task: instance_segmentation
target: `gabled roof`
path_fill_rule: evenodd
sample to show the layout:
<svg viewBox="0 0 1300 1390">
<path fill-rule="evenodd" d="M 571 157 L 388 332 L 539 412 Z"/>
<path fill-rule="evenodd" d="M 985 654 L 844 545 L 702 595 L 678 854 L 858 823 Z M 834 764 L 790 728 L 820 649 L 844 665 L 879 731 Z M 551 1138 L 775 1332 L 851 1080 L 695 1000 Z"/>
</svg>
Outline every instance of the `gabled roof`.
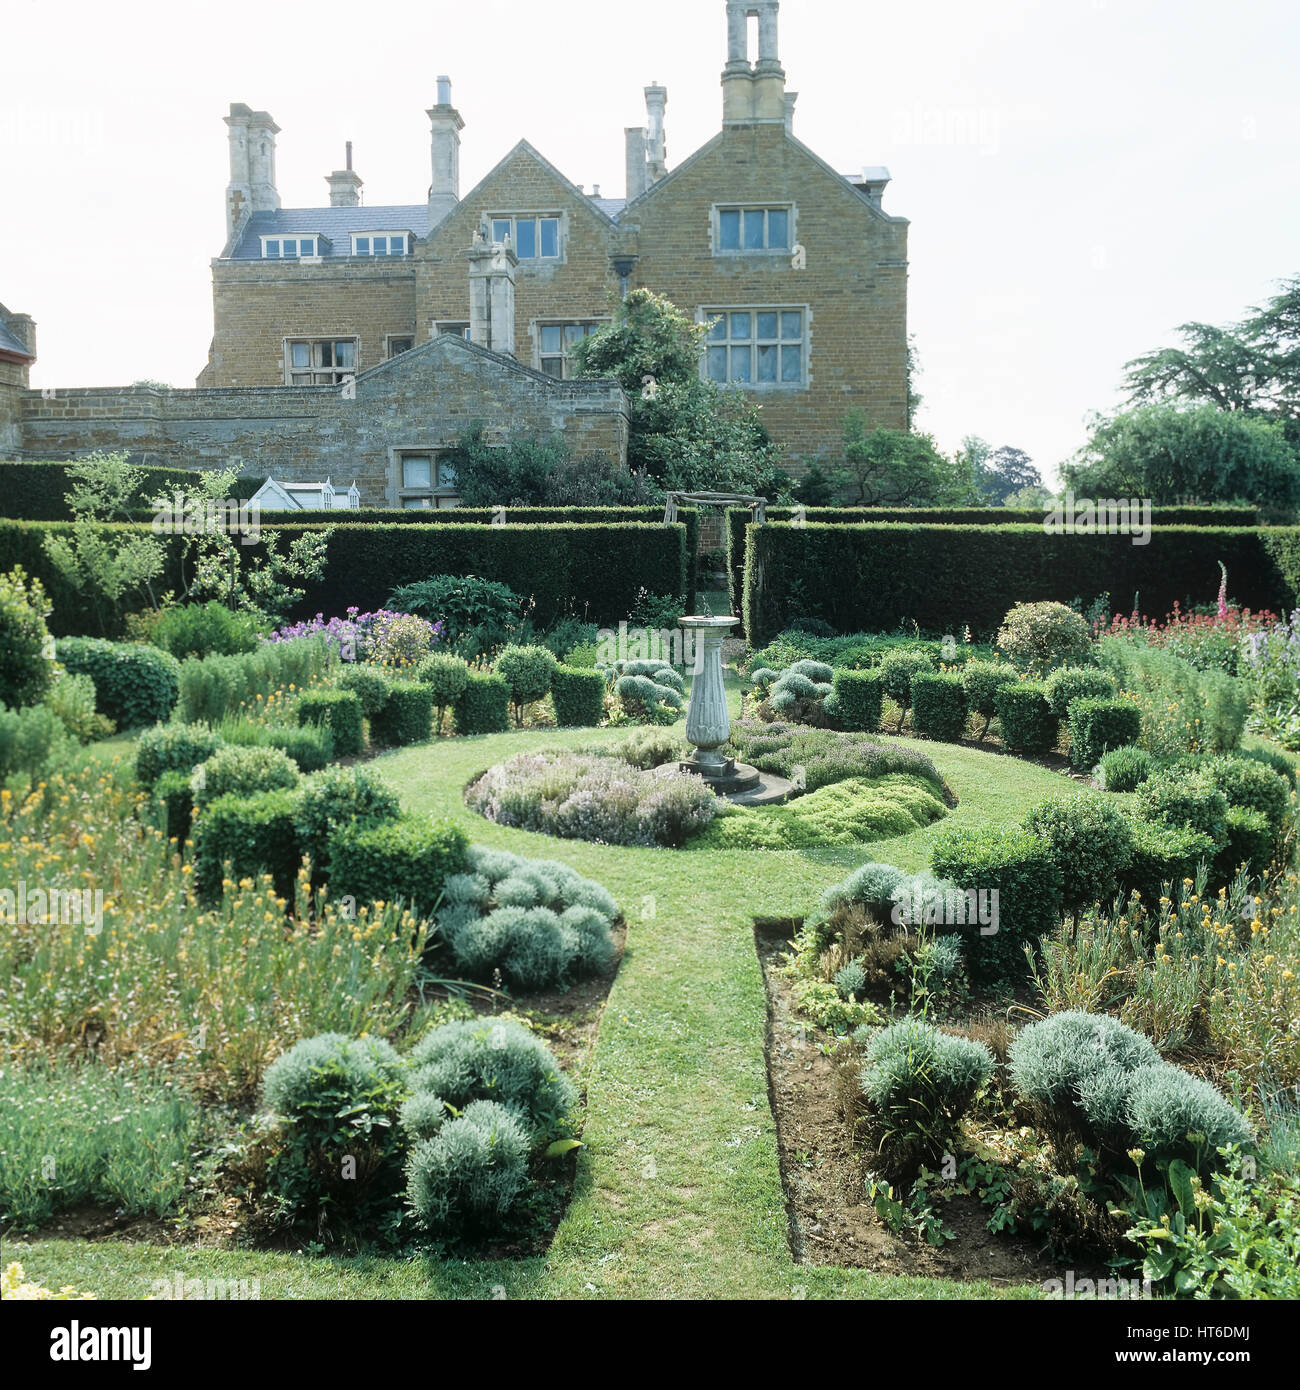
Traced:
<svg viewBox="0 0 1300 1390">
<path fill-rule="evenodd" d="M 11 333 L 4 323 L 0 320 L 0 353 L 13 357 L 19 357 L 27 361 L 34 360 L 32 355 L 24 343 Z"/>
<path fill-rule="evenodd" d="M 261 237 L 266 236 L 319 234 L 328 240 L 319 250 L 324 258 L 350 257 L 352 253 L 352 235 L 357 234 L 410 231 L 422 239 L 429 230 L 427 204 L 309 208 L 256 212 L 251 214 L 230 259 L 262 259 Z"/>
</svg>

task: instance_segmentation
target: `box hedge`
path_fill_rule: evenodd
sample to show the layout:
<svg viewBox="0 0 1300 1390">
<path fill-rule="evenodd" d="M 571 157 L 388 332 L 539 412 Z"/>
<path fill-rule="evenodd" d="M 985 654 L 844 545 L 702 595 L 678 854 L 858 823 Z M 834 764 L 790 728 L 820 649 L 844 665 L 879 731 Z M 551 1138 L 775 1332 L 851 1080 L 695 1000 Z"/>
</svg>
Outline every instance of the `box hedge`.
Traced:
<svg viewBox="0 0 1300 1390">
<path fill-rule="evenodd" d="M 173 656 L 154 647 L 136 643 L 119 643 L 95 638 L 67 637 L 55 643 L 56 657 L 70 672 L 89 675 L 95 686 L 97 711 L 110 719 L 123 731 L 164 721 L 169 717 L 178 700 L 180 665 Z"/>
<path fill-rule="evenodd" d="M 1243 864 L 1251 876 L 1258 876 L 1264 872 L 1272 861 L 1276 840 L 1274 828 L 1264 812 L 1250 807 L 1230 805 L 1226 817 L 1226 843 L 1216 858 L 1213 877 L 1221 884 L 1230 883 Z"/>
<path fill-rule="evenodd" d="M 1078 697 L 1070 702 L 1067 724 L 1070 737 L 1070 756 L 1076 770 L 1085 771 L 1097 766 L 1105 752 L 1135 744 L 1141 732 L 1141 712 L 1137 705 L 1127 700 Z"/>
<path fill-rule="evenodd" d="M 328 727 L 333 737 L 334 756 L 345 757 L 360 755 L 363 745 L 363 727 L 361 699 L 352 691 L 334 689 L 306 692 L 297 703 L 297 716 L 300 724 Z"/>
<path fill-rule="evenodd" d="M 551 685 L 551 694 L 557 724 L 561 727 L 593 727 L 599 725 L 604 715 L 605 680 L 599 671 L 578 669 L 560 663 L 553 674 Z"/>
<path fill-rule="evenodd" d="M 1023 828 L 986 825 L 979 827 L 955 827 L 939 833 L 932 846 L 931 869 L 938 878 L 948 880 L 961 889 L 997 892 L 997 930 L 989 935 L 969 933 L 965 942 L 967 966 L 973 980 L 983 983 L 1011 982 L 1021 979 L 1028 969 L 1024 948 L 1055 928 L 1061 917 L 1062 882 L 1048 844 Z"/>
<path fill-rule="evenodd" d="M 509 706 L 510 700 L 509 687 L 501 677 L 490 674 L 471 673 L 465 689 L 453 706 L 453 728 L 458 735 L 469 735 L 505 732 L 510 728 Z"/>
<path fill-rule="evenodd" d="M 884 688 L 880 670 L 835 670 L 833 677 L 833 690 L 825 705 L 826 712 L 833 717 L 839 727 L 849 731 L 874 732 L 879 729 L 883 704 Z"/>
<path fill-rule="evenodd" d="M 227 864 L 233 881 L 270 873 L 277 893 L 284 898 L 292 898 L 300 856 L 295 820 L 298 793 L 291 789 L 279 789 L 246 795 L 235 793 L 223 795 L 202 808 L 193 823 L 195 889 L 208 902 L 219 900 Z"/>
<path fill-rule="evenodd" d="M 196 767 L 204 762 L 223 746 L 223 738 L 205 724 L 170 723 L 158 725 L 141 733 L 136 744 L 135 776 L 145 788 L 151 787 L 167 772 L 182 772 L 187 780 Z"/>
<path fill-rule="evenodd" d="M 410 816 L 370 826 L 346 825 L 329 838 L 329 868 L 332 897 L 351 896 L 358 905 L 401 899 L 414 912 L 424 917 L 433 913 L 439 903 L 445 878 L 465 869 L 467 841 L 464 831 L 452 821 Z"/>
<path fill-rule="evenodd" d="M 798 528 L 782 525 L 748 526 L 746 533 L 744 622 L 751 645 L 759 645 L 800 617 L 820 619 L 837 631 L 868 629 L 891 632 L 904 623 L 943 633 L 968 625 L 977 636 L 996 630 L 1006 613 L 1018 602 L 1053 601 L 1067 603 L 1081 595 L 1112 594 L 1117 608 L 1127 608 L 1139 592 L 1143 612 L 1162 614 L 1212 597 L 1211 576 L 1223 562 L 1233 577 L 1234 599 L 1254 610 L 1290 611 L 1300 600 L 1300 529 L 1154 527 L 1149 544 L 1135 546 L 1128 535 L 1048 534 L 1042 526 L 811 524 Z"/>
<path fill-rule="evenodd" d="M 1058 721 L 1047 702 L 1045 685 L 1041 682 L 1024 680 L 1002 686 L 995 692 L 994 703 L 1004 743 L 1013 751 L 1033 754 L 1049 752 L 1055 747 L 1059 732 Z"/>
<path fill-rule="evenodd" d="M 344 664 L 338 678 L 338 684 L 341 689 L 354 693 L 360 701 L 363 715 L 371 720 L 381 713 L 388 697 L 389 681 L 379 669 L 366 665 Z"/>
<path fill-rule="evenodd" d="M 153 800 L 159 811 L 159 824 L 169 839 L 175 839 L 178 846 L 183 846 L 189 837 L 194 805 L 189 770 L 170 770 L 162 774 L 151 784 Z"/>
<path fill-rule="evenodd" d="M 915 731 L 933 738 L 953 742 L 960 740 L 965 729 L 967 710 L 965 691 L 961 678 L 955 674 L 918 672 L 911 679 L 911 701 L 913 726 Z"/>
<path fill-rule="evenodd" d="M 430 688 L 417 682 L 395 682 L 389 684 L 387 699 L 381 712 L 372 718 L 370 724 L 371 739 L 378 745 L 400 746 L 424 742 L 432 737 L 433 697 Z"/>
<path fill-rule="evenodd" d="M 1129 819 L 1133 834 L 1132 858 L 1128 868 L 1120 875 L 1120 887 L 1126 895 L 1136 890 L 1148 910 L 1157 911 L 1162 895 L 1175 899 L 1182 897 L 1187 881 L 1194 882 L 1202 861 L 1213 862 L 1217 849 L 1210 836 L 1184 826 L 1172 826 L 1134 816 Z"/>
</svg>

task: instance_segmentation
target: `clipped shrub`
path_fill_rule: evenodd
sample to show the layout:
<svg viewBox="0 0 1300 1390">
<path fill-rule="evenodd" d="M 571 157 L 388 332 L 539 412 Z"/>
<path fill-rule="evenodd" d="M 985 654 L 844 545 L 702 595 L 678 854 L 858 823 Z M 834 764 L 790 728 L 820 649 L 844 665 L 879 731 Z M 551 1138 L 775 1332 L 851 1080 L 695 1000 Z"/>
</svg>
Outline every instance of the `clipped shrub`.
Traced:
<svg viewBox="0 0 1300 1390">
<path fill-rule="evenodd" d="M 971 660 L 964 665 L 960 673 L 969 712 L 982 716 L 986 721 L 979 737 L 984 737 L 996 712 L 995 702 L 997 693 L 1002 687 L 1016 683 L 1018 679 L 1015 669 L 1008 663 Z"/>
<path fill-rule="evenodd" d="M 330 768 L 305 779 L 301 784 L 296 813 L 295 826 L 301 851 L 310 857 L 315 879 L 323 880 L 329 877 L 330 841 L 345 828 L 361 828 L 397 819 L 400 814 L 399 798 L 380 777 L 365 767 Z"/>
<path fill-rule="evenodd" d="M 52 684 L 45 694 L 43 701 L 59 720 L 68 734 L 81 745 L 107 737 L 114 732 L 115 727 L 112 721 L 96 712 L 96 691 L 89 676 L 58 669 Z"/>
<path fill-rule="evenodd" d="M 307 724 L 296 727 L 288 726 L 267 726 L 259 742 L 268 747 L 280 749 L 294 762 L 302 773 L 310 773 L 322 770 L 333 762 L 336 750 L 332 729 L 324 725 Z"/>
<path fill-rule="evenodd" d="M 340 689 L 354 693 L 360 701 L 363 715 L 368 719 L 373 719 L 381 713 L 387 700 L 390 687 L 389 681 L 379 669 L 364 665 L 345 665 L 339 674 L 338 685 Z M 432 657 L 425 660 L 436 660 L 441 658 Z"/>
<path fill-rule="evenodd" d="M 967 715 L 965 691 L 960 677 L 952 674 L 919 672 L 912 678 L 911 697 L 914 730 L 919 733 L 945 741 L 958 741 L 964 732 Z"/>
<path fill-rule="evenodd" d="M 978 1042 L 945 1034 L 920 1019 L 908 1018 L 877 1031 L 868 1044 L 859 1084 L 871 1110 L 878 1158 L 872 1162 L 886 1178 L 907 1192 L 922 1164 L 936 1164 L 944 1153 L 956 1148 L 960 1122 L 979 1089 L 988 1082 L 995 1062 L 990 1052 Z"/>
<path fill-rule="evenodd" d="M 1092 660 L 1091 634 L 1088 622 L 1078 613 L 1064 604 L 1054 602 L 1018 603 L 1008 612 L 996 637 L 996 646 L 1010 661 L 1035 676 L 1043 677 L 1056 668 L 1070 664 L 1085 664 Z"/>
<path fill-rule="evenodd" d="M 1215 1087 L 1166 1062 L 1153 1061 L 1134 1070 L 1128 1078 L 1125 1119 L 1135 1144 L 1156 1160 L 1182 1159 L 1201 1172 L 1210 1172 L 1217 1164 L 1217 1150 L 1222 1147 L 1250 1145 L 1254 1137 L 1249 1124 Z"/>
<path fill-rule="evenodd" d="M 1167 769 L 1149 778 L 1136 793 L 1139 812 L 1147 819 L 1178 828 L 1187 827 L 1208 836 L 1217 850 L 1225 843 L 1227 800 L 1207 773 L 1199 771 L 1189 772 L 1184 769 Z"/>
<path fill-rule="evenodd" d="M 1150 777 L 1155 769 L 1155 761 L 1147 751 L 1131 744 L 1104 752 L 1098 762 L 1103 787 L 1106 791 L 1118 793 L 1133 791 Z"/>
<path fill-rule="evenodd" d="M 558 663 L 552 677 L 551 694 L 557 725 L 561 727 L 594 727 L 600 724 L 604 715 L 605 680 L 597 670 L 579 669 Z"/>
<path fill-rule="evenodd" d="M 206 725 L 175 723 L 157 725 L 141 733 L 136 744 L 135 777 L 144 787 L 152 787 L 166 772 L 183 772 L 187 777 L 223 746 L 224 740 Z"/>
<path fill-rule="evenodd" d="M 458 1118 L 445 1120 L 430 1137 L 419 1139 L 410 1150 L 406 1164 L 408 1205 L 416 1218 L 427 1229 L 451 1236 L 492 1229 L 505 1217 L 526 1185 L 530 1144 L 524 1126 L 505 1106 L 489 1101 L 472 1101 Z"/>
<path fill-rule="evenodd" d="M 502 1105 L 522 1123 L 533 1144 L 541 1145 L 566 1134 L 578 1092 L 544 1043 L 525 1026 L 511 1020 L 484 1018 L 445 1025 L 428 1033 L 410 1053 L 412 1094 L 432 1095 L 459 1110 L 478 1100 L 494 1101 Z"/>
<path fill-rule="evenodd" d="M 178 701 L 180 665 L 170 654 L 144 644 L 118 643 L 92 638 L 70 637 L 61 639 L 54 645 L 57 658 L 70 672 L 88 675 L 95 685 L 98 711 L 114 722 L 121 731 L 166 720 Z"/>
<path fill-rule="evenodd" d="M 1138 817 L 1130 817 L 1130 825 L 1133 835 L 1133 851 L 1130 866 L 1120 875 L 1120 887 L 1126 895 L 1136 892 L 1149 910 L 1157 910 L 1161 897 L 1166 896 L 1173 900 L 1182 896 L 1186 881 L 1195 882 L 1202 861 L 1213 863 L 1216 853 L 1216 843 L 1210 836 L 1185 826 L 1172 826 Z"/>
<path fill-rule="evenodd" d="M 1283 752 L 1268 748 L 1251 747 L 1235 749 L 1235 757 L 1257 762 L 1269 768 L 1284 779 L 1290 788 L 1295 788 L 1297 784 L 1297 767 Z"/>
<path fill-rule="evenodd" d="M 189 771 L 173 770 L 164 773 L 153 782 L 151 789 L 153 800 L 161 814 L 161 827 L 169 839 L 174 839 L 179 846 L 184 845 L 190 834 L 194 805 Z"/>
<path fill-rule="evenodd" d="M 967 963 L 973 982 L 994 984 L 1020 980 L 1028 969 L 1023 947 L 1035 945 L 1040 937 L 1055 928 L 1059 921 L 1062 886 L 1058 868 L 1047 844 L 1023 828 L 991 826 L 955 827 L 938 834 L 932 846 L 930 871 L 960 888 L 998 892 L 997 930 L 969 938 Z"/>
<path fill-rule="evenodd" d="M 874 732 L 880 727 L 884 688 L 881 672 L 874 670 L 855 671 L 841 670 L 834 672 L 832 693 L 825 702 L 825 710 L 840 728 L 851 731 Z"/>
<path fill-rule="evenodd" d="M 1132 701 L 1079 696 L 1069 706 L 1068 724 L 1071 762 L 1076 769 L 1084 771 L 1095 767 L 1108 750 L 1133 745 L 1141 734 L 1141 711 Z"/>
<path fill-rule="evenodd" d="M 1068 717 L 1072 703 L 1078 699 L 1113 701 L 1118 693 L 1118 683 L 1110 672 L 1094 666 L 1064 666 L 1053 671 L 1045 680 L 1046 699 L 1053 713 L 1062 721 Z"/>
<path fill-rule="evenodd" d="M 193 823 L 195 889 L 207 901 L 220 899 L 227 864 L 232 881 L 271 874 L 277 895 L 292 898 L 300 857 L 295 825 L 297 806 L 295 791 L 280 789 L 260 792 L 226 794 L 204 803 L 195 795 L 200 808 Z"/>
<path fill-rule="evenodd" d="M 370 721 L 371 738 L 379 745 L 402 746 L 428 741 L 432 734 L 433 703 L 432 692 L 428 686 L 414 682 L 391 682 L 387 699 L 381 711 Z"/>
<path fill-rule="evenodd" d="M 1221 883 L 1230 883 L 1243 864 L 1252 876 L 1258 876 L 1268 868 L 1272 860 L 1276 841 L 1276 833 L 1267 816 L 1261 811 L 1249 807 L 1229 805 L 1225 820 L 1225 843 L 1215 860 L 1214 878 Z"/>
<path fill-rule="evenodd" d="M 1047 844 L 1060 876 L 1063 908 L 1074 915 L 1095 903 L 1108 904 L 1116 893 L 1121 876 L 1131 865 L 1134 850 L 1131 824 L 1116 805 L 1100 793 L 1086 791 L 1068 796 L 1049 799 L 1034 807 L 1026 817 L 1025 826 Z"/>
<path fill-rule="evenodd" d="M 904 649 L 888 652 L 882 659 L 879 669 L 883 690 L 901 710 L 899 728 L 911 704 L 913 677 L 919 673 L 935 671 L 934 663 L 926 653 L 918 649 Z"/>
<path fill-rule="evenodd" d="M 494 674 L 480 674 L 471 672 L 464 690 L 453 704 L 453 727 L 458 735 L 472 735 L 505 732 L 510 728 L 509 710 L 510 692 L 505 680 Z"/>
<path fill-rule="evenodd" d="M 190 657 L 205 657 L 212 654 L 231 655 L 253 651 L 259 645 L 259 635 L 255 619 L 247 613 L 236 613 L 216 599 L 203 603 L 184 604 L 166 609 L 153 628 L 152 643 L 180 660 Z"/>
<path fill-rule="evenodd" d="M 45 621 L 51 610 L 39 578 L 29 580 L 21 565 L 0 576 L 0 706 L 18 707 L 39 702 L 50 687 L 53 677 L 53 644 Z"/>
<path fill-rule="evenodd" d="M 430 689 L 435 712 L 434 725 L 435 733 L 441 733 L 446 712 L 464 692 L 471 672 L 468 665 L 462 658 L 447 654 L 434 654 L 425 658 L 418 664 L 413 673 L 414 680 Z"/>
<path fill-rule="evenodd" d="M 298 699 L 297 716 L 300 726 L 312 725 L 327 728 L 332 736 L 333 752 L 336 757 L 358 756 L 363 750 L 363 717 L 361 700 L 355 692 L 338 689 L 308 691 Z"/>
<path fill-rule="evenodd" d="M 1191 765 L 1223 793 L 1229 805 L 1253 809 L 1262 812 L 1276 833 L 1280 832 L 1287 822 L 1290 812 L 1290 788 L 1286 779 L 1271 767 L 1242 753 L 1234 753 L 1192 760 L 1180 760 L 1180 765 Z"/>
<path fill-rule="evenodd" d="M 428 917 L 435 912 L 446 876 L 461 872 L 465 866 L 466 836 L 456 823 L 408 816 L 372 825 L 344 825 L 328 838 L 327 847 L 332 896 L 350 895 L 360 904 L 401 899 L 417 916 Z"/>
<path fill-rule="evenodd" d="M 258 792 L 295 787 L 299 779 L 299 768 L 282 749 L 266 746 L 223 746 L 195 768 L 192 778 L 195 804 L 200 807 L 227 795 L 247 795 Z"/>
<path fill-rule="evenodd" d="M 69 749 L 67 733 L 62 723 L 47 705 L 36 704 L 11 711 L 0 706 L 0 782 L 15 775 L 24 775 L 30 785 L 46 775 Z"/>
<path fill-rule="evenodd" d="M 550 693 L 553 675 L 558 664 L 555 657 L 547 648 L 540 646 L 507 646 L 496 659 L 492 670 L 506 682 L 509 689 L 517 727 L 522 727 L 523 713 L 526 706 L 544 698 Z"/>
<path fill-rule="evenodd" d="M 997 690 L 994 700 L 1003 740 L 1008 748 L 1016 752 L 1033 753 L 1047 753 L 1055 747 L 1059 732 L 1057 719 L 1047 702 L 1045 688 L 1041 682 L 1025 680 L 1003 686 Z"/>
</svg>

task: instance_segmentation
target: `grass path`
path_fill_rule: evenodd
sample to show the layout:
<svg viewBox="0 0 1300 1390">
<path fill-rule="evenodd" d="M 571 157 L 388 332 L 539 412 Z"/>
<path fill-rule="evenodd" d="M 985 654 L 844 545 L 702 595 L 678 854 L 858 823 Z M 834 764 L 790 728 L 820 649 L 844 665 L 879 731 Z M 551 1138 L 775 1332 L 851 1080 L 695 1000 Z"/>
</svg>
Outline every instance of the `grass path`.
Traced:
<svg viewBox="0 0 1300 1390">
<path fill-rule="evenodd" d="M 765 998 L 751 930 L 754 915 L 801 915 L 848 867 L 872 858 L 923 868 L 934 831 L 953 823 L 1018 820 L 1035 801 L 1062 788 L 1060 776 L 1013 759 L 961 747 L 895 740 L 933 755 L 961 801 L 938 826 L 857 850 L 692 853 L 600 846 L 503 828 L 474 817 L 462 804 L 462 789 L 475 775 L 522 748 L 618 740 L 626 730 L 524 732 L 436 742 L 387 754 L 373 764 L 399 792 L 406 810 L 459 818 L 475 839 L 529 856 L 560 859 L 608 886 L 623 907 L 630 925 L 626 955 L 610 996 L 588 1075 L 588 1105 L 576 1194 L 547 1258 L 518 1263 L 351 1260 L 104 1243 L 54 1242 L 5 1249 L 48 1284 L 74 1283 L 106 1296 L 140 1297 L 154 1277 L 260 1277 L 262 1298 L 387 1298 L 506 1297 L 727 1298 L 783 1297 L 954 1298 L 1006 1295 L 985 1285 L 878 1276 L 866 1271 L 794 1265 L 786 1244 L 786 1220 L 764 1062 Z"/>
</svg>

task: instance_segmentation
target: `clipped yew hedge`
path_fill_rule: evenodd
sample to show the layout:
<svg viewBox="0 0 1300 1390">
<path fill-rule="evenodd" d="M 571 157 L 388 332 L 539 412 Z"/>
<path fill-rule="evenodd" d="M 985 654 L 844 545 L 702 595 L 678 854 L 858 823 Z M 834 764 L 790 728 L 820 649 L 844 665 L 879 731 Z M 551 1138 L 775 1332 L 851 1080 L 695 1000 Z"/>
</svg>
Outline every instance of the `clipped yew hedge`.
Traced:
<svg viewBox="0 0 1300 1390">
<path fill-rule="evenodd" d="M 44 521 L 66 521 L 72 518 L 64 499 L 70 483 L 66 476 L 67 462 L 16 462 L 0 461 L 0 512 L 7 518 Z M 155 497 L 182 488 L 193 487 L 196 474 L 184 468 L 148 466 L 141 468 L 141 484 L 134 501 L 142 508 Z"/>
<path fill-rule="evenodd" d="M 1135 546 L 1128 535 L 1047 535 L 1040 525 L 976 525 L 812 524 L 799 528 L 779 524 L 747 527 L 743 614 L 749 641 L 757 646 L 785 628 L 792 617 L 820 618 L 840 632 L 893 630 L 912 621 L 929 630 L 959 632 L 968 624 L 977 636 L 993 631 L 1016 602 L 1090 600 L 1108 591 L 1114 611 L 1130 611 L 1137 596 L 1143 614 L 1164 616 L 1177 604 L 1206 603 L 1217 592 L 1220 561 L 1228 567 L 1230 597 L 1250 608 L 1288 612 L 1300 599 L 1300 528 L 1155 527 L 1148 545 Z"/>
</svg>

